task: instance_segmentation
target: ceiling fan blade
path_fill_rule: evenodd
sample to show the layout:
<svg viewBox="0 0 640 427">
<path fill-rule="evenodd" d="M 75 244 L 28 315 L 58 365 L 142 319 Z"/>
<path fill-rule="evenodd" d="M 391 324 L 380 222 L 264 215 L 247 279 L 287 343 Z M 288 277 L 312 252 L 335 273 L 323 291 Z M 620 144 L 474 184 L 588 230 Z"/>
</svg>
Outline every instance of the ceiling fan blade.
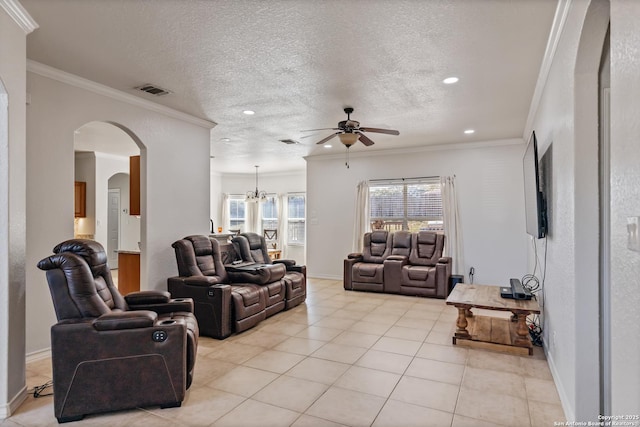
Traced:
<svg viewBox="0 0 640 427">
<path fill-rule="evenodd" d="M 337 132 L 323 139 L 316 143 L 317 145 L 322 144 L 328 141 L 337 135 L 341 133 L 342 132 Z"/>
<path fill-rule="evenodd" d="M 365 128 L 362 127 L 358 130 L 365 132 L 370 132 L 386 134 L 393 135 L 399 135 L 399 131 L 395 130 L 386 129 L 374 128 L 367 127 Z"/>
<path fill-rule="evenodd" d="M 370 146 L 374 144 L 374 142 L 369 138 L 362 133 L 358 133 L 359 135 L 359 140 L 366 146 Z"/>
<path fill-rule="evenodd" d="M 309 132 L 325 130 L 341 130 L 338 128 L 321 128 L 319 129 L 302 130 L 299 132 Z"/>
</svg>

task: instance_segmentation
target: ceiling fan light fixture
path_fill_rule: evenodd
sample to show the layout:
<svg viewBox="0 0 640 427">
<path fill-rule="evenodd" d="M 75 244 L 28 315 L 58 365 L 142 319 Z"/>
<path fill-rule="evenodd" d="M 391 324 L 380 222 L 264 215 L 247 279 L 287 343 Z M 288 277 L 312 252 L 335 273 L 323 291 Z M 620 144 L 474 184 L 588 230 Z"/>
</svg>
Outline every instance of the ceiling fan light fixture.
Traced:
<svg viewBox="0 0 640 427">
<path fill-rule="evenodd" d="M 342 133 L 338 135 L 340 140 L 345 146 L 349 147 L 354 144 L 356 143 L 359 138 L 359 134 L 355 133 Z"/>
</svg>

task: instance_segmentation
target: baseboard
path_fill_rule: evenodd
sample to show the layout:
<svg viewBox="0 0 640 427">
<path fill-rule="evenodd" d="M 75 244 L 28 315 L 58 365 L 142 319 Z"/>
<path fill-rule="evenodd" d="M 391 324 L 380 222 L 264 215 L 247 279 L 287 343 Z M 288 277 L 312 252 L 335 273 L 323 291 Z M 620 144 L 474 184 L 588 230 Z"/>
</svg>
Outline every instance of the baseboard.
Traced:
<svg viewBox="0 0 640 427">
<path fill-rule="evenodd" d="M 565 390 L 563 384 L 560 380 L 560 376 L 558 372 L 552 357 L 545 344 L 543 348 L 554 382 L 560 398 L 561 403 L 565 416 L 565 418 L 569 421 L 575 420 L 575 413 L 574 409 L 570 404 L 570 402 Z"/>
<path fill-rule="evenodd" d="M 27 390 L 26 385 L 11 399 L 11 401 L 6 404 L 0 406 L 0 420 L 8 418 L 14 413 L 15 413 L 22 403 L 26 400 L 27 396 Z"/>
<path fill-rule="evenodd" d="M 28 364 L 29 363 L 41 360 L 46 358 L 50 358 L 51 356 L 51 349 L 49 348 L 45 348 L 47 349 L 39 350 L 28 354 L 27 353 L 25 362 Z"/>
<path fill-rule="evenodd" d="M 337 280 L 342 281 L 344 277 L 340 276 L 326 275 L 321 275 L 315 274 L 313 275 L 308 275 L 308 278 L 315 279 L 320 279 Z"/>
</svg>

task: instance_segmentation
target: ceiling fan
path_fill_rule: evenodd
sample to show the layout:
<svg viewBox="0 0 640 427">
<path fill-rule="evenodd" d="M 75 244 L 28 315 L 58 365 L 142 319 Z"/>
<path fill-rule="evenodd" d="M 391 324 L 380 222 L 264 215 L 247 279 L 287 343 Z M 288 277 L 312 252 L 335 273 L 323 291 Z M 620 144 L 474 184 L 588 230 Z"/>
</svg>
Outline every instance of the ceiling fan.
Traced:
<svg viewBox="0 0 640 427">
<path fill-rule="evenodd" d="M 370 146 L 375 143 L 363 133 L 367 132 L 378 133 L 393 135 L 399 135 L 399 131 L 395 130 L 366 127 L 360 127 L 360 122 L 350 119 L 350 114 L 353 113 L 354 109 L 350 107 L 345 107 L 344 111 L 347 115 L 347 120 L 339 122 L 337 128 L 328 128 L 305 130 L 303 132 L 326 130 L 331 130 L 338 131 L 317 142 L 317 144 L 323 144 L 336 136 L 339 136 L 341 142 L 348 148 L 354 144 L 359 140 L 366 146 Z"/>
</svg>

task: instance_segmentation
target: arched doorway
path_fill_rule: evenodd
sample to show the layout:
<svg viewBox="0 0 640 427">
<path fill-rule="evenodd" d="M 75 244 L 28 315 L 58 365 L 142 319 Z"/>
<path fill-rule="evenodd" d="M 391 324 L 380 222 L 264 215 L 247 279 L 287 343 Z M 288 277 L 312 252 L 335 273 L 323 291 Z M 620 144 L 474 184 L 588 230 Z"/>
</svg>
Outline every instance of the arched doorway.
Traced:
<svg viewBox="0 0 640 427">
<path fill-rule="evenodd" d="M 126 285 L 127 291 L 139 289 L 140 263 L 142 212 L 132 210 L 133 198 L 137 197 L 138 206 L 141 192 L 139 175 L 140 169 L 135 173 L 131 173 L 133 163 L 139 165 L 143 146 L 131 132 L 118 124 L 105 122 L 89 122 L 74 131 L 75 180 L 82 183 L 86 190 L 86 215 L 74 218 L 74 237 L 79 238 L 87 238 L 95 240 L 103 245 L 108 255 L 108 262 L 113 271 L 114 278 L 117 282 L 119 278 L 119 258 L 126 258 L 126 277 L 131 277 L 131 273 L 138 283 L 132 284 L 128 278 Z M 131 178 L 134 176 L 139 177 L 134 184 Z M 133 257 L 137 262 L 129 261 Z M 136 192 L 133 187 L 138 187 Z"/>
</svg>

